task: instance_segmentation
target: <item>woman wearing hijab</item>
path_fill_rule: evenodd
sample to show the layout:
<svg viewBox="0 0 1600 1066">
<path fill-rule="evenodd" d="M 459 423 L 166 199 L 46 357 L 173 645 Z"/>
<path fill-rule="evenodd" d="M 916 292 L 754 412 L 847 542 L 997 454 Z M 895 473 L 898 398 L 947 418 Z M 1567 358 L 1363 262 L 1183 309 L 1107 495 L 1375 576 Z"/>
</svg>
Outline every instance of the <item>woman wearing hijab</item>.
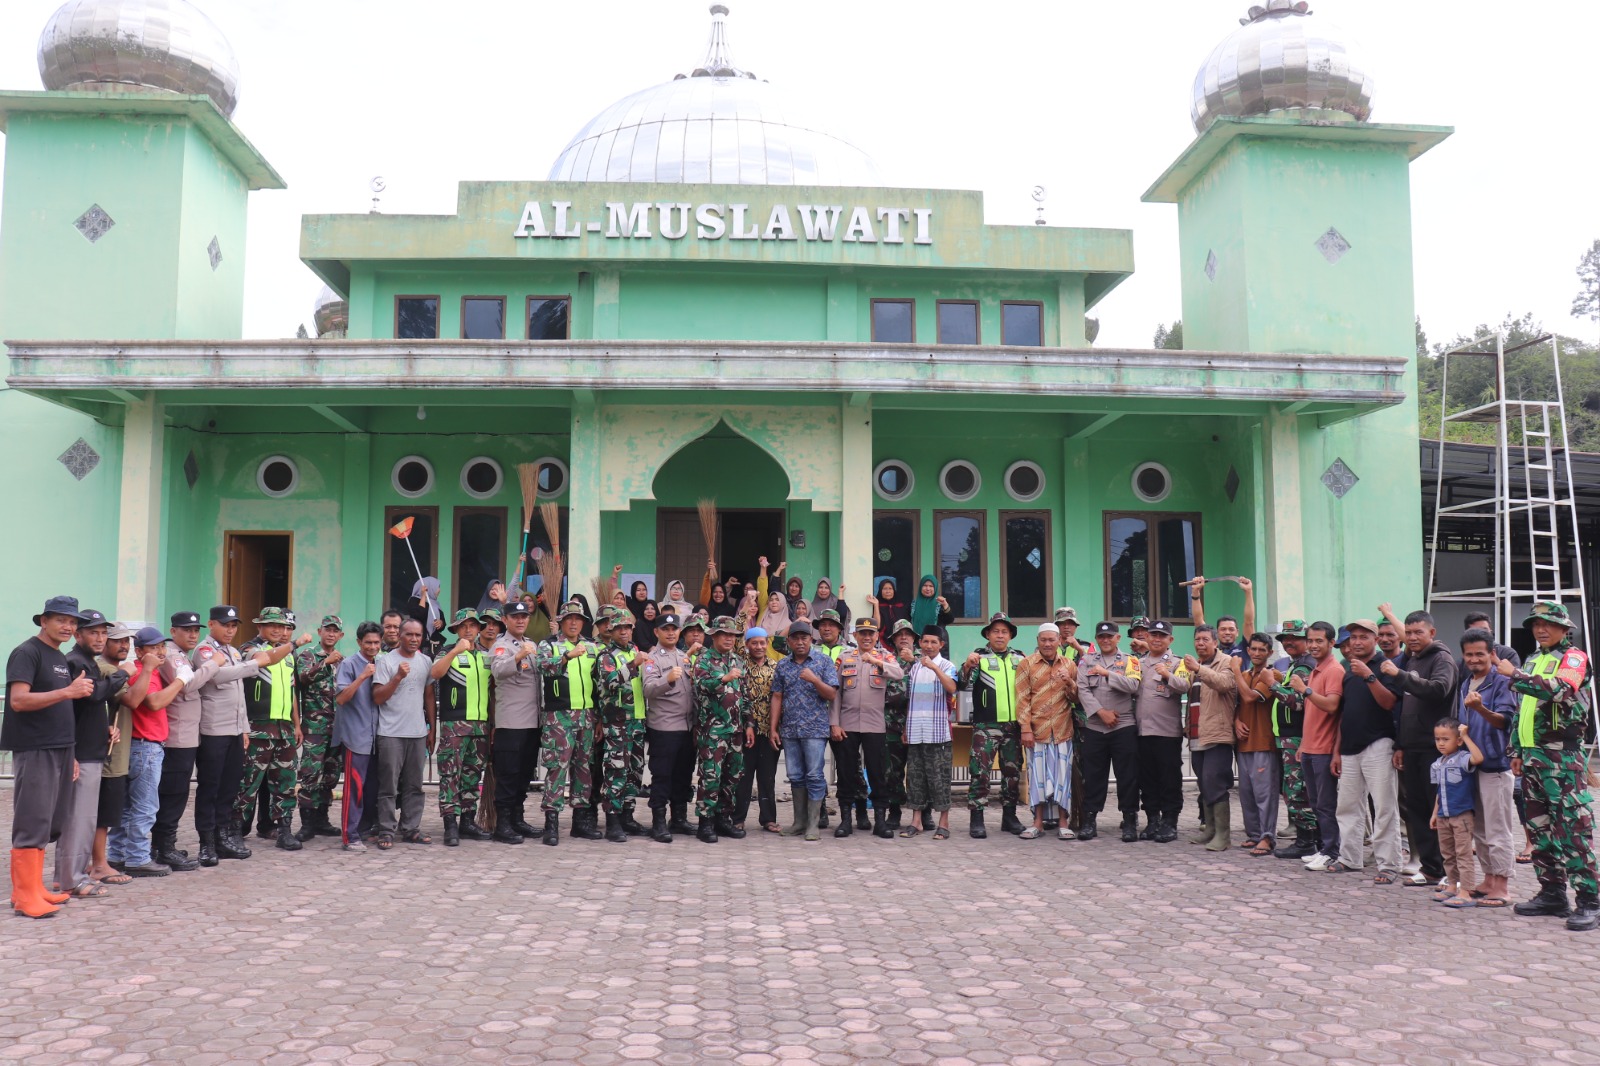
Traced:
<svg viewBox="0 0 1600 1066">
<path fill-rule="evenodd" d="M 763 611 L 756 620 L 756 627 L 766 631 L 768 638 L 768 658 L 776 662 L 788 655 L 786 635 L 792 623 L 788 613 L 788 603 L 784 593 L 774 591 L 769 595 L 767 603 Z"/>
<path fill-rule="evenodd" d="M 819 618 L 824 610 L 832 610 L 838 612 L 844 632 L 849 632 L 851 617 L 850 609 L 841 597 L 834 595 L 830 580 L 824 577 L 818 580 L 815 595 L 811 601 L 809 617 L 814 619 Z M 841 586 L 839 592 L 845 589 Z"/>
<path fill-rule="evenodd" d="M 641 652 L 649 652 L 656 646 L 655 623 L 659 615 L 656 605 L 653 601 L 646 600 L 638 615 L 638 621 L 633 628 L 633 643 Z"/>
<path fill-rule="evenodd" d="M 677 579 L 668 583 L 665 597 L 659 605 L 660 610 L 672 610 L 680 620 L 684 620 L 694 613 L 697 608 L 686 601 L 683 583 Z"/>
<path fill-rule="evenodd" d="M 885 577 L 880 582 L 876 596 L 868 596 L 867 601 L 873 608 L 873 618 L 879 623 L 879 633 L 888 633 L 896 622 L 910 616 L 910 606 L 899 598 L 897 587 L 893 579 Z"/>
<path fill-rule="evenodd" d="M 504 611 L 508 595 L 505 583 L 500 578 L 494 578 L 488 584 L 477 606 L 477 613 L 481 614 L 489 610 Z"/>
<path fill-rule="evenodd" d="M 798 577 L 791 577 L 786 584 L 785 591 L 788 613 L 791 621 L 798 617 L 799 604 L 806 603 L 803 593 L 803 584 Z"/>
<path fill-rule="evenodd" d="M 909 617 L 915 633 L 922 633 L 930 626 L 946 627 L 953 622 L 953 614 L 945 597 L 939 595 L 935 579 L 932 574 L 924 574 L 919 583 L 918 592 L 912 603 Z"/>
<path fill-rule="evenodd" d="M 720 617 L 731 616 L 735 613 L 736 604 L 730 601 L 725 586 L 718 584 L 711 585 L 709 602 L 706 606 L 710 619 L 714 620 Z"/>
</svg>

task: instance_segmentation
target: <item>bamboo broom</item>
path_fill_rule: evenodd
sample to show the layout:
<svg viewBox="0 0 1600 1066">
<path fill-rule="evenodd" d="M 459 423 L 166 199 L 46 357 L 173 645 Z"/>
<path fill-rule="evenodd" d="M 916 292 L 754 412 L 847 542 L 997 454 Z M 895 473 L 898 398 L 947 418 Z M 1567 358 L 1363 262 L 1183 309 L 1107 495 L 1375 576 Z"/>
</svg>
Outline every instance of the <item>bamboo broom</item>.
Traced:
<svg viewBox="0 0 1600 1066">
<path fill-rule="evenodd" d="M 551 625 L 555 627 L 561 604 L 561 584 L 563 576 L 563 561 L 561 553 L 559 521 L 559 506 L 553 501 L 545 501 L 539 504 L 540 514 L 551 546 L 549 551 L 543 553 L 538 561 L 538 568 L 542 581 L 541 598 L 544 602 Z"/>
<path fill-rule="evenodd" d="M 716 578 L 715 569 L 717 526 L 717 514 L 715 498 L 702 498 L 696 503 L 708 560 L 708 576 L 713 582 Z"/>
<path fill-rule="evenodd" d="M 523 463 L 516 466 L 522 496 L 523 514 L 522 547 L 512 585 L 521 585 L 525 574 L 527 546 L 533 517 L 538 505 L 539 482 L 542 476 L 542 463 Z"/>
</svg>

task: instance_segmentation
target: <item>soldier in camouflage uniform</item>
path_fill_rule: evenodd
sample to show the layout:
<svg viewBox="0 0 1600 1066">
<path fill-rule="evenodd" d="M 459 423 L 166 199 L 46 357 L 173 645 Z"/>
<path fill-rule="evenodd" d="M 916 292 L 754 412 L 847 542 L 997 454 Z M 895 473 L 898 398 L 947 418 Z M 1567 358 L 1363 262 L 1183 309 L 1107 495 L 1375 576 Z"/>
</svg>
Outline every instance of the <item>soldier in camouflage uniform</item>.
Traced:
<svg viewBox="0 0 1600 1066">
<path fill-rule="evenodd" d="M 874 804 L 887 807 L 887 827 L 897 832 L 901 827 L 902 815 L 901 807 L 906 801 L 906 747 L 904 735 L 909 699 L 909 673 L 911 665 L 917 661 L 918 634 L 909 619 L 898 619 L 890 631 L 891 643 L 905 675 L 887 682 L 885 701 L 885 771 L 880 796 L 873 797 Z"/>
<path fill-rule="evenodd" d="M 1304 698 L 1289 685 L 1290 678 L 1296 674 L 1308 679 L 1316 661 L 1306 652 L 1307 624 L 1303 619 L 1292 619 L 1281 623 L 1278 639 L 1288 655 L 1275 662 L 1269 675 L 1273 682 L 1267 692 L 1273 700 L 1271 711 L 1276 744 L 1282 759 L 1281 785 L 1290 824 L 1296 834 L 1295 840 L 1272 852 L 1278 858 L 1303 858 L 1315 854 L 1320 848 L 1316 816 L 1310 805 L 1299 749 L 1303 738 Z"/>
<path fill-rule="evenodd" d="M 1600 892 L 1592 843 L 1593 824 L 1584 737 L 1591 712 L 1588 687 L 1592 671 L 1588 656 L 1570 641 L 1572 621 L 1563 604 L 1539 600 L 1523 624 L 1533 631 L 1539 650 L 1519 669 L 1508 660 L 1494 659 L 1495 666 L 1521 696 L 1512 733 L 1512 770 L 1522 777 L 1528 826 L 1533 836 L 1533 863 L 1541 888 L 1535 897 L 1513 908 L 1518 915 L 1567 917 L 1567 929 L 1586 932 L 1600 926 Z M 1568 907 L 1567 888 L 1569 881 L 1576 896 L 1576 910 Z"/>
<path fill-rule="evenodd" d="M 482 780 L 488 757 L 492 685 L 490 656 L 479 647 L 478 639 L 482 626 L 474 609 L 459 609 L 447 629 L 458 638 L 455 644 L 445 647 L 430 669 L 430 678 L 438 683 L 436 718 L 439 732 L 436 753 L 439 807 L 444 828 L 443 844 L 448 847 L 459 846 L 460 839 L 487 840 L 490 836 L 476 824 Z"/>
<path fill-rule="evenodd" d="M 255 676 L 246 679 L 243 686 L 250 729 L 245 758 L 244 775 L 234 806 L 234 819 L 242 824 L 259 791 L 267 792 L 263 799 L 276 835 L 276 847 L 290 852 L 303 847 L 292 831 L 292 818 L 296 805 L 297 751 L 301 738 L 294 663 L 287 657 L 271 665 L 258 668 Z M 255 620 L 259 637 L 240 650 L 247 657 L 260 648 L 278 648 L 290 640 L 292 629 L 284 609 L 266 606 Z M 307 633 L 300 641 L 308 644 L 312 638 Z"/>
<path fill-rule="evenodd" d="M 697 801 L 697 840 L 715 844 L 719 836 L 742 838 L 746 834 L 731 823 L 735 786 L 743 768 L 743 742 L 748 725 L 741 710 L 740 681 L 743 675 L 740 659 L 734 649 L 739 633 L 737 621 L 725 615 L 710 624 L 711 645 L 696 656 L 689 674 L 695 705 L 695 732 L 699 778 Z"/>
<path fill-rule="evenodd" d="M 329 810 L 332 791 L 339 781 L 343 750 L 332 742 L 332 733 L 336 693 L 335 680 L 343 655 L 336 646 L 343 635 L 342 622 L 337 615 L 324 616 L 319 629 L 319 641 L 303 648 L 295 655 L 295 675 L 300 697 L 302 743 L 298 773 L 298 785 L 301 828 L 295 837 L 304 843 L 316 836 L 341 836 L 341 830 L 331 825 Z"/>
<path fill-rule="evenodd" d="M 969 771 L 970 837 L 985 839 L 984 810 L 990 791 L 990 770 L 997 758 L 1001 772 L 1002 831 L 1019 835 L 1024 830 L 1015 812 L 1019 799 L 1022 756 L 1020 727 L 1016 718 L 1015 674 L 1025 657 L 1009 645 L 1017 633 L 1017 628 L 1002 611 L 993 614 L 981 633 L 988 643 L 970 653 L 960 669 L 959 685 L 972 691 L 972 732 Z"/>
<path fill-rule="evenodd" d="M 643 735 L 646 710 L 642 686 L 642 673 L 634 664 L 636 653 L 631 642 L 634 619 L 627 609 L 601 608 L 610 622 L 608 643 L 594 661 L 594 677 L 598 724 L 602 753 L 601 800 L 606 816 L 606 840 L 625 843 L 629 835 L 624 822 L 624 811 L 638 796 L 644 761 Z"/>
<path fill-rule="evenodd" d="M 541 841 L 555 847 L 559 840 L 559 813 L 569 802 L 573 808 L 572 835 L 587 839 L 603 839 L 590 798 L 592 792 L 591 765 L 595 720 L 593 666 L 599 649 L 581 636 L 586 617 L 581 603 L 573 599 L 562 605 L 557 618 L 558 632 L 541 643 L 535 661 L 544 685 L 541 714 L 541 765 L 546 776 L 542 803 L 545 819 Z"/>
</svg>

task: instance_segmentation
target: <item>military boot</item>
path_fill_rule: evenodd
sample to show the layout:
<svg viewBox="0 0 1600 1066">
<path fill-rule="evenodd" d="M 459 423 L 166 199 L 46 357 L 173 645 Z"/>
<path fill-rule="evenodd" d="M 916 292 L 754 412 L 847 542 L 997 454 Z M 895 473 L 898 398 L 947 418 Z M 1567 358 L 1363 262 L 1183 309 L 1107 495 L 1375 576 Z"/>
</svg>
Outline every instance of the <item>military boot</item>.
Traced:
<svg viewBox="0 0 1600 1066">
<path fill-rule="evenodd" d="M 645 827 L 636 820 L 634 812 L 635 804 L 629 803 L 623 809 L 619 817 L 625 833 L 629 836 L 643 836 L 647 834 Z"/>
<path fill-rule="evenodd" d="M 1210 806 L 1209 812 L 1214 834 L 1212 838 L 1206 845 L 1206 851 L 1223 852 L 1231 848 L 1231 799 L 1226 792 L 1220 801 Z"/>
<path fill-rule="evenodd" d="M 500 817 L 499 821 L 508 821 L 512 828 L 521 836 L 528 839 L 540 837 L 542 832 L 536 829 L 526 821 L 523 808 L 519 806 L 514 809 L 508 808 Z"/>
<path fill-rule="evenodd" d="M 1522 916 L 1548 916 L 1566 918 L 1572 913 L 1564 886 L 1542 885 L 1539 893 L 1530 900 L 1516 904 L 1513 909 L 1516 914 Z"/>
<path fill-rule="evenodd" d="M 1147 813 L 1145 827 L 1139 831 L 1139 840 L 1144 841 L 1153 841 L 1161 819 L 1159 815 Z"/>
<path fill-rule="evenodd" d="M 303 845 L 291 829 L 287 819 L 279 828 L 276 838 L 275 845 L 279 850 L 294 851 L 302 850 Z"/>
<path fill-rule="evenodd" d="M 199 865 L 208 868 L 212 868 L 218 865 L 219 859 L 216 849 L 216 840 L 217 834 L 213 831 L 207 831 L 199 834 Z"/>
<path fill-rule="evenodd" d="M 301 827 L 295 834 L 296 839 L 303 843 L 312 839 L 316 834 L 315 813 L 312 807 L 306 806 L 299 807 Z"/>
<path fill-rule="evenodd" d="M 681 803 L 673 802 L 671 806 L 671 818 L 669 824 L 669 831 L 674 834 L 693 835 L 697 830 L 687 822 L 687 803 Z"/>
<path fill-rule="evenodd" d="M 1199 829 L 1187 838 L 1189 843 L 1198 845 L 1207 844 L 1215 837 L 1214 811 L 1208 807 L 1205 813 L 1202 823 Z"/>
<path fill-rule="evenodd" d="M 572 830 L 570 835 L 587 840 L 603 840 L 606 834 L 598 828 L 598 813 L 593 807 L 574 812 Z M 582 817 L 581 827 L 579 823 L 580 813 Z"/>
<path fill-rule="evenodd" d="M 326 837 L 342 837 L 343 833 L 340 827 L 333 825 L 330 818 L 330 805 L 327 801 L 317 805 L 315 809 L 316 820 L 314 826 L 315 835 Z"/>
<path fill-rule="evenodd" d="M 866 797 L 860 797 L 855 800 L 855 808 L 856 828 L 864 831 L 871 828 L 871 823 L 869 819 L 867 801 Z"/>
<path fill-rule="evenodd" d="M 524 834 L 518 830 L 518 824 L 522 819 L 514 815 L 517 813 L 508 808 L 498 809 L 495 829 L 491 836 L 492 841 L 510 845 L 520 845 L 524 839 Z M 530 825 L 530 835 L 538 835 L 533 833 Z"/>
<path fill-rule="evenodd" d="M 1177 838 L 1178 833 L 1175 816 L 1160 815 L 1156 820 L 1155 830 L 1151 838 L 1153 842 L 1164 844 L 1174 842 Z"/>
<path fill-rule="evenodd" d="M 715 831 L 718 836 L 734 839 L 743 839 L 746 835 L 746 831 L 734 825 L 730 815 L 726 813 L 718 813 L 713 821 Z"/>
<path fill-rule="evenodd" d="M 604 835 L 604 839 L 609 842 L 627 842 L 628 835 L 623 827 L 620 813 L 609 810 L 605 812 L 606 828 Z"/>
<path fill-rule="evenodd" d="M 818 816 L 818 828 L 825 829 L 829 827 L 830 821 L 829 817 L 830 813 L 827 803 L 826 793 L 824 797 L 817 806 L 819 807 Z"/>
<path fill-rule="evenodd" d="M 883 839 L 892 839 L 896 833 L 889 825 L 885 811 L 881 808 L 874 808 L 874 824 L 872 832 L 875 837 Z"/>
<path fill-rule="evenodd" d="M 156 862 L 169 867 L 176 872 L 186 872 L 198 869 L 200 863 L 195 859 L 190 858 L 187 851 L 177 850 L 175 836 L 163 836 L 153 841 L 153 850 Z"/>
<path fill-rule="evenodd" d="M 698 827 L 695 835 L 699 841 L 712 844 L 717 843 L 718 837 L 713 818 L 698 818 Z"/>
<path fill-rule="evenodd" d="M 792 801 L 794 812 L 793 822 L 788 828 L 782 831 L 782 835 L 786 836 L 797 837 L 805 834 L 810 823 L 808 808 L 810 804 L 808 795 L 803 791 L 796 791 L 792 797 Z"/>
<path fill-rule="evenodd" d="M 491 834 L 485 831 L 477 824 L 477 809 L 463 808 L 459 823 L 459 834 L 461 838 L 480 841 L 486 841 L 491 839 Z"/>
<path fill-rule="evenodd" d="M 1083 812 L 1080 818 L 1080 826 L 1077 832 L 1077 840 L 1082 841 L 1089 841 L 1094 839 L 1099 835 L 1096 822 L 1097 813 Z"/>
<path fill-rule="evenodd" d="M 888 805 L 887 824 L 892 831 L 897 831 L 902 828 L 902 813 L 900 804 L 892 804 Z"/>
<path fill-rule="evenodd" d="M 1017 816 L 1017 804 L 1004 804 L 1002 810 L 1002 816 L 1001 831 L 1015 835 L 1019 835 L 1024 831 L 1024 827 Z"/>
<path fill-rule="evenodd" d="M 278 834 L 276 826 L 270 811 L 270 805 L 266 800 L 266 794 L 263 790 L 257 814 L 256 834 L 258 838 L 270 840 L 275 839 Z M 244 828 L 248 829 L 248 821 Z"/>
<path fill-rule="evenodd" d="M 460 839 L 457 816 L 444 813 L 442 817 L 443 827 L 443 845 L 447 847 L 459 847 Z"/>
<path fill-rule="evenodd" d="M 217 832 L 216 852 L 220 858 L 241 860 L 250 858 L 253 852 L 243 841 L 241 835 L 241 827 L 238 822 L 234 822 Z"/>
<path fill-rule="evenodd" d="M 1600 926 L 1600 897 L 1580 893 L 1576 899 L 1576 906 L 1573 913 L 1566 919 L 1566 929 L 1573 931 L 1590 931 Z"/>
<path fill-rule="evenodd" d="M 1273 855 L 1277 858 L 1283 859 L 1304 858 L 1314 854 L 1318 849 L 1318 843 L 1308 830 L 1297 828 L 1295 839 L 1291 842 L 1274 850 Z"/>
<path fill-rule="evenodd" d="M 560 831 L 558 810 L 545 811 L 545 822 L 542 834 L 542 843 L 549 846 L 555 846 L 559 844 Z"/>
<path fill-rule="evenodd" d="M 1137 814 L 1125 814 L 1122 819 L 1121 828 L 1121 841 L 1127 843 L 1138 842 L 1138 819 Z"/>
<path fill-rule="evenodd" d="M 668 817 L 666 808 L 657 808 L 651 807 L 652 822 L 649 832 L 650 838 L 654 841 L 664 843 L 671 843 L 673 838 L 668 826 Z"/>
<path fill-rule="evenodd" d="M 851 836 L 855 830 L 850 816 L 850 812 L 847 808 L 842 811 L 839 824 L 834 830 L 834 834 L 835 838 L 845 838 Z"/>
<path fill-rule="evenodd" d="M 984 822 L 984 812 L 982 807 L 974 807 L 970 809 L 969 836 L 974 839 L 984 839 L 988 836 Z"/>
</svg>

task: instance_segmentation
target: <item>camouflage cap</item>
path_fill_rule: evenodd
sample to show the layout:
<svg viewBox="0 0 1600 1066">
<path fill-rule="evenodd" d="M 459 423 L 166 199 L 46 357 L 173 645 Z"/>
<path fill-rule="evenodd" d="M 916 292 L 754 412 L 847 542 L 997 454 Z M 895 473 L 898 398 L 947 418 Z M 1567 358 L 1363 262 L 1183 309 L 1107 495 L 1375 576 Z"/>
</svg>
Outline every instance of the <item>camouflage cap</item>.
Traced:
<svg viewBox="0 0 1600 1066">
<path fill-rule="evenodd" d="M 471 608 L 464 608 L 457 611 L 450 625 L 446 627 L 452 633 L 457 632 L 461 625 L 470 622 L 479 624 L 480 620 L 475 610 Z"/>
<path fill-rule="evenodd" d="M 259 625 L 264 624 L 275 624 L 288 625 L 292 624 L 284 609 L 277 607 L 264 607 L 261 611 L 259 616 L 253 619 L 253 624 Z"/>
<path fill-rule="evenodd" d="M 890 631 L 891 640 L 902 632 L 910 633 L 915 638 L 917 635 L 916 629 L 909 619 L 902 618 L 896 621 Z"/>
<path fill-rule="evenodd" d="M 839 612 L 834 609 L 824 609 L 813 621 L 813 625 L 819 625 L 824 622 L 831 622 L 843 628 L 843 624 Z"/>
<path fill-rule="evenodd" d="M 1130 621 L 1129 628 L 1129 632 L 1140 629 L 1149 629 L 1151 624 L 1150 619 L 1146 616 L 1136 616 Z"/>
<path fill-rule="evenodd" d="M 1295 618 L 1283 621 L 1280 625 L 1278 636 L 1297 637 L 1303 638 L 1308 636 L 1307 622 L 1303 619 Z"/>
<path fill-rule="evenodd" d="M 611 607 L 606 612 L 608 622 L 612 628 L 632 628 L 635 624 L 635 620 L 631 612 L 623 608 Z"/>
<path fill-rule="evenodd" d="M 1569 613 L 1563 604 L 1556 601 L 1543 600 L 1534 602 L 1529 614 L 1522 622 L 1522 627 L 1527 627 L 1536 620 L 1542 620 L 1571 630 L 1574 625 Z"/>
<path fill-rule="evenodd" d="M 614 608 L 609 605 L 602 605 L 595 611 L 594 624 L 597 627 L 610 627 L 615 623 Z"/>
<path fill-rule="evenodd" d="M 726 634 L 738 636 L 741 630 L 735 618 L 731 616 L 721 616 L 714 620 L 709 627 L 710 634 Z"/>
<path fill-rule="evenodd" d="M 1054 621 L 1057 625 L 1064 624 L 1078 624 L 1079 620 L 1076 612 L 1074 608 L 1069 606 L 1063 606 L 1056 609 L 1054 613 Z"/>
<path fill-rule="evenodd" d="M 706 619 L 700 613 L 693 613 L 681 622 L 681 630 L 696 629 L 700 629 L 703 631 L 707 629 Z M 673 617 L 669 615 L 665 617 Z"/>
<path fill-rule="evenodd" d="M 503 619 L 502 612 L 497 609 L 492 608 L 479 612 L 479 621 L 485 625 L 492 621 L 503 624 Z"/>
<path fill-rule="evenodd" d="M 581 603 L 576 600 L 570 600 L 562 604 L 558 613 L 557 620 L 558 623 L 570 616 L 575 616 L 586 619 L 588 617 Z"/>
<path fill-rule="evenodd" d="M 342 633 L 344 629 L 341 618 L 337 615 L 332 614 L 324 616 L 320 624 L 319 628 L 331 628 L 337 630 Z"/>
</svg>

